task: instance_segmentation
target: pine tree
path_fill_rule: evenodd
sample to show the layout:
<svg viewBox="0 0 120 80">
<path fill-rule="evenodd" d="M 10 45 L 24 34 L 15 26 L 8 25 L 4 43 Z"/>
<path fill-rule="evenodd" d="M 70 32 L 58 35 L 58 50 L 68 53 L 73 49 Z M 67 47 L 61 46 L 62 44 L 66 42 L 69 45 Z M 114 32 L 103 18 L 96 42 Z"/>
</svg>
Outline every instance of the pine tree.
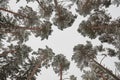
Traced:
<svg viewBox="0 0 120 80">
<path fill-rule="evenodd" d="M 52 63 L 53 69 L 55 72 L 55 73 L 59 74 L 60 78 L 60 80 L 64 80 L 63 79 L 62 75 L 63 77 L 63 71 L 65 71 L 69 69 L 70 63 L 63 54 L 59 54 L 55 56 Z"/>
<path fill-rule="evenodd" d="M 0 0 L 0 80 L 7 80 L 8 78 L 12 80 L 36 80 L 36 77 L 35 77 L 42 67 L 46 67 L 47 68 L 52 65 L 54 71 L 60 75 L 60 80 L 62 80 L 63 71 L 65 71 L 69 69 L 70 62 L 65 58 L 67 57 L 62 54 L 55 55 L 51 48 L 50 48 L 46 46 L 46 49 L 39 48 L 37 52 L 33 50 L 32 49 L 30 45 L 30 47 L 25 44 L 29 39 L 29 38 L 32 34 L 36 37 L 40 37 L 42 41 L 43 40 L 48 39 L 50 35 L 52 35 L 53 30 L 52 27 L 53 25 L 59 29 L 59 30 L 63 30 L 67 28 L 72 26 L 72 25 L 75 21 L 78 15 L 79 16 L 88 17 L 87 20 L 83 20 L 78 27 L 78 32 L 83 35 L 81 36 L 89 37 L 90 39 L 94 39 L 98 38 L 101 42 L 101 44 L 103 43 L 107 43 L 112 45 L 116 48 L 115 49 L 107 48 L 103 48 L 103 45 L 99 46 L 93 47 L 93 45 L 88 41 L 86 45 L 80 44 L 74 47 L 74 53 L 72 57 L 72 60 L 74 60 L 80 70 L 83 70 L 84 72 L 83 76 L 81 77 L 85 80 L 89 80 L 87 79 L 94 80 L 103 79 L 116 80 L 120 80 L 120 76 L 115 74 L 107 68 L 100 63 L 97 62 L 97 58 L 98 52 L 102 52 L 106 51 L 106 52 L 105 56 L 116 57 L 120 58 L 120 19 L 118 18 L 113 20 L 111 14 L 107 13 L 107 9 L 112 5 L 119 7 L 120 3 L 120 0 L 66 0 L 68 1 L 62 0 L 26 0 L 26 4 L 25 6 L 21 6 L 17 11 L 12 10 L 10 7 L 9 2 L 13 0 Z M 35 2 L 37 6 L 37 10 L 34 10 L 32 6 L 31 8 L 28 3 L 33 3 Z M 75 4 L 77 8 L 75 9 L 77 15 L 74 15 L 71 10 L 71 7 L 74 7 Z M 115 62 L 116 68 L 119 72 L 119 66 L 120 68 L 119 62 Z M 70 76 L 69 80 L 76 80 L 76 77 L 72 76 Z M 84 68 L 88 67 L 92 70 L 88 71 L 84 71 Z M 16 0 L 16 5 L 22 1 L 20 0 Z M 6 44 L 4 43 L 8 43 L 8 45 Z"/>
<path fill-rule="evenodd" d="M 90 64 L 93 62 L 96 66 L 97 64 L 97 68 L 103 70 L 103 72 L 107 73 L 108 74 L 114 78 L 115 80 L 119 80 L 119 78 L 108 69 L 103 66 L 95 60 L 97 53 L 96 49 L 94 48 L 93 48 L 92 44 L 88 41 L 86 45 L 80 44 L 78 44 L 78 45 L 74 47 L 73 51 L 75 52 L 72 57 L 72 60 L 76 61 L 74 62 L 77 63 L 77 67 L 81 69 L 79 70 L 83 70 L 83 68 L 87 67 L 93 64 Z M 98 78 L 91 74 L 95 74 L 94 71 L 91 71 L 91 73 L 89 76 L 89 71 L 88 71 L 84 73 L 86 74 L 86 75 L 91 77 L 91 79 L 90 80 L 94 79 L 92 78 L 97 79 L 95 78 L 99 79 Z M 86 78 L 85 80 L 87 80 Z"/>
</svg>

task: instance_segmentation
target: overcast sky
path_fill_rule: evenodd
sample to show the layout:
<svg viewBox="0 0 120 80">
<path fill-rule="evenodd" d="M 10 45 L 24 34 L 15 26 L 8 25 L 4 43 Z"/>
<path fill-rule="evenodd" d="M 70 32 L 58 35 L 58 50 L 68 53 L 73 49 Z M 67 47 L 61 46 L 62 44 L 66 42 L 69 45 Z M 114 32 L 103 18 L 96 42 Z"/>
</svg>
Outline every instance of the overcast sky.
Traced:
<svg viewBox="0 0 120 80">
<path fill-rule="evenodd" d="M 52 48 L 55 53 L 58 54 L 62 53 L 63 54 L 71 61 L 71 57 L 73 53 L 73 47 L 78 44 L 85 44 L 87 40 L 90 41 L 95 45 L 99 45 L 101 43 L 96 39 L 97 40 L 92 40 L 86 37 L 86 38 L 80 35 L 77 31 L 77 29 L 79 25 L 82 20 L 87 19 L 82 17 L 83 16 L 78 16 L 73 25 L 70 27 L 66 29 L 65 29 L 62 31 L 58 29 L 57 28 L 57 27 L 53 25 L 52 27 L 53 31 L 51 36 L 49 36 L 48 40 L 43 40 L 42 42 L 40 38 L 36 38 L 32 35 L 31 37 L 30 35 L 30 39 L 26 44 L 31 47 L 32 47 L 36 52 L 38 48 L 45 48 L 46 45 L 51 48 Z M 52 68 L 47 69 L 43 68 L 42 67 L 42 71 L 38 75 L 37 80 L 59 80 L 59 79 L 58 75 L 54 75 L 56 74 L 54 73 Z M 62 78 L 67 78 L 70 76 L 68 75 L 73 75 L 73 74 L 78 77 L 77 78 L 78 80 L 82 80 L 81 78 L 81 74 L 82 74 L 80 70 L 75 66 L 77 65 L 73 63 L 75 62 L 71 62 L 70 68 L 67 72 L 69 73 Z M 107 57 L 109 58 L 104 59 L 103 64 L 104 65 L 110 69 L 114 70 L 115 69 L 114 65 L 114 61 L 118 59 Z M 18 7 L 24 5 L 26 4 L 25 0 L 21 0 L 21 2 L 16 5 L 15 2 L 15 0 L 12 0 L 10 4 L 11 5 L 10 9 L 16 11 L 17 11 Z M 114 18 L 113 19 L 118 17 L 120 13 L 120 8 L 118 8 L 111 6 L 108 12 L 110 12 L 113 17 L 114 15 Z M 32 6 L 35 10 L 37 6 L 36 5 L 37 3 L 32 4 L 31 2 L 30 6 Z M 102 57 L 98 56 L 98 60 L 100 61 Z M 73 14 L 75 13 L 74 9 L 75 5 L 72 10 Z M 109 45 L 105 44 L 106 47 L 113 47 L 111 46 L 107 46 Z M 19 6 L 17 6 L 18 4 Z"/>
</svg>

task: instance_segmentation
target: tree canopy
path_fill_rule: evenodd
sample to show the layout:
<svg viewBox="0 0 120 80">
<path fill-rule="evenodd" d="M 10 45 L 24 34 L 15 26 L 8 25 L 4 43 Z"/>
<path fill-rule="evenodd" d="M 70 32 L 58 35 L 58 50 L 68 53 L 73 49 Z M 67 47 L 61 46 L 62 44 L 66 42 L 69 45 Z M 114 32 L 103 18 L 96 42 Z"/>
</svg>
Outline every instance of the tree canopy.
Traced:
<svg viewBox="0 0 120 80">
<path fill-rule="evenodd" d="M 71 80 L 77 80 L 77 76 L 71 75 L 67 78 L 63 78 L 63 72 L 67 71 L 69 69 L 71 61 L 67 60 L 66 56 L 64 54 L 54 53 L 54 51 L 50 48 L 47 45 L 45 49 L 40 48 L 36 51 L 35 51 L 31 48 L 32 46 L 33 45 L 29 46 L 25 44 L 29 40 L 31 35 L 34 35 L 36 38 L 39 37 L 43 40 L 48 39 L 49 41 L 49 36 L 52 35 L 53 30 L 53 26 L 57 27 L 58 29 L 62 31 L 67 28 L 71 27 L 76 20 L 78 16 L 82 16 L 87 19 L 82 21 L 78 21 L 79 25 L 77 31 L 79 33 L 83 36 L 92 39 L 90 40 L 98 38 L 101 43 L 101 45 L 92 46 L 94 45 L 89 41 L 86 42 L 86 44 L 77 44 L 73 49 L 73 54 L 71 58 L 76 64 L 76 67 L 80 68 L 80 69 L 83 73 L 83 75 L 81 76 L 83 80 L 120 80 L 120 62 L 115 62 L 116 70 L 118 70 L 119 71 L 115 74 L 113 71 L 101 64 L 103 60 L 106 56 L 119 58 L 118 59 L 120 60 L 120 21 L 119 17 L 115 19 L 113 19 L 112 15 L 108 13 L 107 9 L 111 6 L 114 6 L 119 7 L 120 3 L 120 0 L 25 0 L 26 5 L 23 5 L 19 7 L 16 11 L 12 9 L 10 4 L 9 6 L 9 3 L 13 0 L 0 0 L 0 80 L 36 80 L 37 73 L 40 73 L 42 67 L 49 68 L 50 66 L 53 67 L 54 72 L 60 76 L 60 80 L 68 79 Z M 99 63 L 96 57 L 100 54 L 102 54 L 103 58 Z M 106 43 L 115 47 L 114 48 L 106 48 L 103 43 Z M 37 5 L 36 9 L 30 6 L 30 3 L 34 3 Z M 23 0 L 14 0 L 16 1 L 16 5 L 20 5 L 18 4 Z M 72 10 L 70 9 L 74 7 L 74 9 L 76 14 L 73 14 Z M 89 70 L 84 69 L 89 67 Z M 7 44 L 4 43 L 9 43 Z"/>
</svg>

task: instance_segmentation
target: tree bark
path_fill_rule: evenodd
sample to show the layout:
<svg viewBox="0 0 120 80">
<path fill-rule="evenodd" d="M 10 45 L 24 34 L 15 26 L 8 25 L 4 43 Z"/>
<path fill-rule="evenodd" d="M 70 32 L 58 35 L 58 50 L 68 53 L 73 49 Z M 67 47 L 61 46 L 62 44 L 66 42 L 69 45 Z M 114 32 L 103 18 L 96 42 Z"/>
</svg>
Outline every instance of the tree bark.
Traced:
<svg viewBox="0 0 120 80">
<path fill-rule="evenodd" d="M 60 64 L 60 80 L 62 80 L 62 64 Z"/>
</svg>

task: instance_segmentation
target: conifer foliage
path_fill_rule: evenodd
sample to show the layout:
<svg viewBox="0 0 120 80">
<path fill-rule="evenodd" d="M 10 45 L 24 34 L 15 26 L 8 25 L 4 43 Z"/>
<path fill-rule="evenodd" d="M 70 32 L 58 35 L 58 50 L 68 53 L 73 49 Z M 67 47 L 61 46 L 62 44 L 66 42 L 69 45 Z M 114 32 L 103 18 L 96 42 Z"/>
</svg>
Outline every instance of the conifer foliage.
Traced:
<svg viewBox="0 0 120 80">
<path fill-rule="evenodd" d="M 52 35 L 53 30 L 53 26 L 58 28 L 61 31 L 67 28 L 71 27 L 77 18 L 77 16 L 82 16 L 87 19 L 80 22 L 77 30 L 82 36 L 87 37 L 91 39 L 95 39 L 98 38 L 101 43 L 101 45 L 93 46 L 93 44 L 89 41 L 86 42 L 86 44 L 77 44 L 73 49 L 73 54 L 71 58 L 77 65 L 78 69 L 79 67 L 82 72 L 83 70 L 83 75 L 81 76 L 83 80 L 120 80 L 120 62 L 115 62 L 116 69 L 117 71 L 115 75 L 114 72 L 103 65 L 102 66 L 103 59 L 109 56 L 110 57 L 115 57 L 119 59 L 120 61 L 120 20 L 119 18 L 115 19 L 113 19 L 112 15 L 107 12 L 107 10 L 110 6 L 114 6 L 119 7 L 120 3 L 120 0 L 25 0 L 25 5 L 19 7 L 18 10 L 13 10 L 9 4 L 12 0 L 0 0 L 0 80 L 36 80 L 36 77 L 38 73 L 40 73 L 42 67 L 49 68 L 50 66 L 53 67 L 53 71 L 60 76 L 60 80 L 68 79 L 71 80 L 77 80 L 77 76 L 72 75 L 68 78 L 63 78 L 64 72 L 66 72 L 70 67 L 70 62 L 64 54 L 55 54 L 52 49 L 47 46 L 46 47 L 45 49 L 40 48 L 36 51 L 33 50 L 32 47 L 25 44 L 29 40 L 31 35 L 34 35 L 36 38 L 40 36 L 41 40 L 49 39 L 49 36 Z M 101 55 L 104 56 L 100 62 L 98 62 L 97 57 L 101 53 L 105 53 Z M 115 47 L 114 48 L 108 48 L 104 47 L 103 43 L 106 43 Z M 35 9 L 29 4 L 34 3 L 37 5 L 36 9 Z M 16 5 L 18 5 L 23 0 L 13 0 L 16 1 Z M 72 9 L 74 9 L 74 10 L 76 14 L 73 14 Z M 86 67 L 90 69 L 91 70 L 85 70 Z"/>
</svg>

